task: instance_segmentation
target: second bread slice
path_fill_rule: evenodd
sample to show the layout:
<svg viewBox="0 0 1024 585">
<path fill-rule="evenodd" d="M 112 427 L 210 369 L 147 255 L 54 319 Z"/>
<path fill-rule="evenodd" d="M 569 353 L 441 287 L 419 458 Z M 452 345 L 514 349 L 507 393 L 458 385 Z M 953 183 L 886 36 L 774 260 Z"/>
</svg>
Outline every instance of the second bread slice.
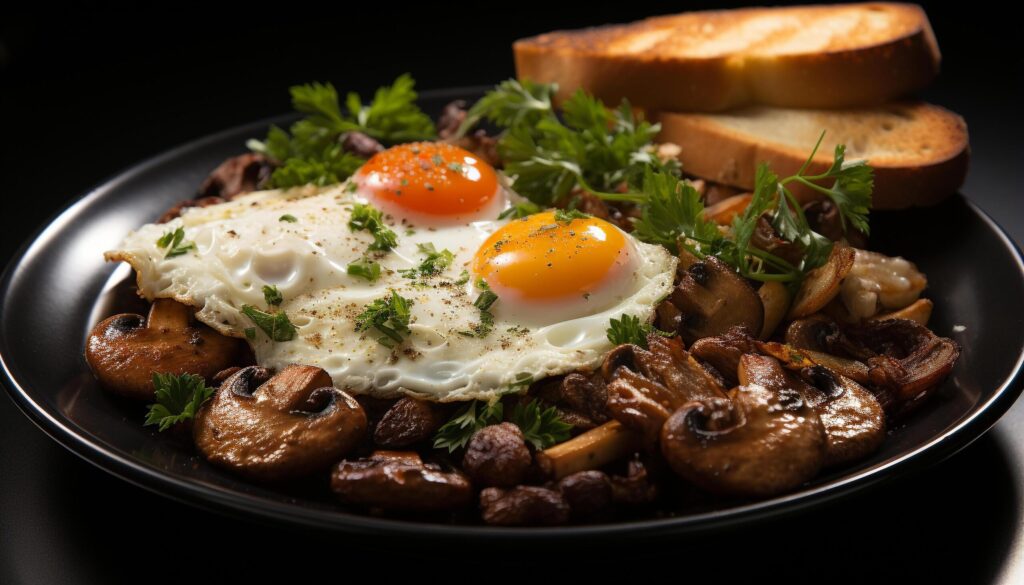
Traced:
<svg viewBox="0 0 1024 585">
<path fill-rule="evenodd" d="M 800 110 L 764 107 L 752 107 L 719 114 L 663 113 L 650 116 L 662 125 L 659 141 L 676 143 L 681 147 L 680 159 L 685 173 L 748 190 L 753 188 L 756 165 L 767 161 L 781 178 L 798 171 L 824 130 L 825 137 L 810 168 L 810 174 L 823 172 L 831 165 L 835 144 L 846 144 L 846 160 L 867 159 L 875 171 L 874 208 L 895 209 L 935 203 L 956 191 L 966 178 L 969 154 L 967 127 L 961 117 L 941 107 L 921 102 L 897 102 L 874 108 L 839 110 Z M 810 197 L 814 192 L 803 191 L 797 196 Z"/>
</svg>

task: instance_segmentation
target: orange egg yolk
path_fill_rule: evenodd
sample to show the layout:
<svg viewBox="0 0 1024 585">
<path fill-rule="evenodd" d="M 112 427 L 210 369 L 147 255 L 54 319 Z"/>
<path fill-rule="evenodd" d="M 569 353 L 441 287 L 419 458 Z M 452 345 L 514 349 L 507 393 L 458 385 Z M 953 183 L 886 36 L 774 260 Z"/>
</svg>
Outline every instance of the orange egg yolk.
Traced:
<svg viewBox="0 0 1024 585">
<path fill-rule="evenodd" d="M 553 212 L 545 212 L 514 221 L 494 232 L 478 250 L 473 261 L 473 272 L 484 279 L 500 298 L 510 293 L 523 300 L 545 301 L 584 297 L 618 275 L 622 268 L 632 262 L 633 247 L 624 233 L 606 221 L 592 217 L 559 222 Z"/>
<path fill-rule="evenodd" d="M 439 219 L 450 218 L 469 219 L 496 204 L 495 198 L 499 197 L 497 173 L 491 166 L 467 150 L 445 143 L 420 142 L 399 145 L 376 154 L 365 163 L 355 178 L 359 192 L 390 211 L 406 211 L 416 215 Z M 489 215 L 484 219 L 495 219 Z"/>
</svg>

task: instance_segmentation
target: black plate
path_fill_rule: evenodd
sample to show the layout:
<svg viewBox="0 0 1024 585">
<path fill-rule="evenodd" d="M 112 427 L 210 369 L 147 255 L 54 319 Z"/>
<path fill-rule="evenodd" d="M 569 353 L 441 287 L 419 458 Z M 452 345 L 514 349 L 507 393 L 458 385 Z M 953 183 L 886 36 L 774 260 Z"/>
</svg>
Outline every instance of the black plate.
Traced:
<svg viewBox="0 0 1024 585">
<path fill-rule="evenodd" d="M 128 231 L 150 221 L 175 202 L 190 196 L 207 173 L 223 159 L 241 152 L 246 138 L 262 136 L 270 122 L 288 122 L 283 118 L 238 127 L 186 145 L 142 163 L 105 182 L 58 216 L 18 253 L 5 272 L 0 287 L 0 356 L 8 390 L 18 405 L 44 431 L 74 453 L 124 479 L 167 496 L 212 509 L 292 523 L 351 532 L 441 536 L 510 536 L 649 535 L 717 528 L 790 512 L 840 497 L 906 471 L 943 460 L 980 436 L 1005 412 L 1022 391 L 1024 351 L 1024 269 L 1019 250 L 990 218 L 959 194 L 930 209 L 873 214 L 873 249 L 910 258 L 929 276 L 928 296 L 936 302 L 932 328 L 959 341 L 964 351 L 951 377 L 926 406 L 892 431 L 879 453 L 857 465 L 819 477 L 797 492 L 766 501 L 687 516 L 602 525 L 545 529 L 508 529 L 430 524 L 375 518 L 346 511 L 326 497 L 326 486 L 314 486 L 306 493 L 276 491 L 243 481 L 201 462 L 185 444 L 141 426 L 142 408 L 111 397 L 97 387 L 82 357 L 86 332 L 100 318 L 133 305 L 120 284 L 128 270 L 103 263 L 102 251 L 115 247 Z M 477 96 L 478 90 L 424 92 L 423 107 L 434 114 L 451 98 Z"/>
</svg>

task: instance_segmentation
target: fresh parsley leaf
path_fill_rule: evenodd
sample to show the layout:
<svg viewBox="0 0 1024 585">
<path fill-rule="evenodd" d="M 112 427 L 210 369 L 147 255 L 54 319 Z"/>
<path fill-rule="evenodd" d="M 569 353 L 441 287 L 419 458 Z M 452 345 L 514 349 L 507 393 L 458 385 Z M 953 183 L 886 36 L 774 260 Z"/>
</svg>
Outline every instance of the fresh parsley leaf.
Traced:
<svg viewBox="0 0 1024 585">
<path fill-rule="evenodd" d="M 477 284 L 479 288 L 483 289 L 474 302 L 474 306 L 479 310 L 479 323 L 468 331 L 460 331 L 459 333 L 464 336 L 482 338 L 486 337 L 493 329 L 494 321 L 494 317 L 490 310 L 491 306 L 498 300 L 498 296 L 486 287 L 486 282 L 481 286 L 482 279 L 479 279 Z"/>
<path fill-rule="evenodd" d="M 184 241 L 184 230 L 181 226 L 176 229 L 165 233 L 156 241 L 159 248 L 166 248 L 165 258 L 170 258 L 186 254 L 188 251 L 196 249 L 194 242 Z"/>
<path fill-rule="evenodd" d="M 509 218 L 516 219 L 520 219 L 538 213 L 542 211 L 541 207 L 527 200 L 515 204 L 500 213 L 497 219 L 505 219 Z"/>
<path fill-rule="evenodd" d="M 348 93 L 343 111 L 336 89 L 331 84 L 311 83 L 290 88 L 293 107 L 306 116 L 293 124 L 287 131 L 272 125 L 264 141 L 250 140 L 247 145 L 251 150 L 263 153 L 280 163 L 270 178 L 270 187 L 285 188 L 308 184 L 324 186 L 344 181 L 362 165 L 363 159 L 342 149 L 338 140 L 343 133 L 358 131 L 385 142 L 392 143 L 431 139 L 436 135 L 432 120 L 415 104 L 417 96 L 412 78 L 406 74 L 398 77 L 392 85 L 379 88 L 370 103 L 364 105 L 356 93 Z"/>
<path fill-rule="evenodd" d="M 265 300 L 268 305 L 277 306 L 283 302 L 283 296 L 277 288 L 276 285 L 263 285 L 262 290 Z"/>
<path fill-rule="evenodd" d="M 397 246 L 397 235 L 384 225 L 383 215 L 380 211 L 369 205 L 358 203 L 354 205 L 348 226 L 352 232 L 364 230 L 368 232 L 373 236 L 374 240 L 368 247 L 369 250 L 382 251 L 390 250 Z"/>
<path fill-rule="evenodd" d="M 489 290 L 483 290 L 474 302 L 474 306 L 483 311 L 488 311 L 490 308 L 498 298 L 496 294 Z"/>
<path fill-rule="evenodd" d="M 470 276 L 469 271 L 464 269 L 461 273 L 458 279 L 454 281 L 454 284 L 459 285 L 465 285 L 469 280 Z"/>
<path fill-rule="evenodd" d="M 373 282 L 379 279 L 381 272 L 381 267 L 379 263 L 369 258 L 364 257 L 359 260 L 349 263 L 346 270 L 349 275 L 355 276 Z"/>
<path fill-rule="evenodd" d="M 568 224 L 577 219 L 587 219 L 592 217 L 591 215 L 580 211 L 576 209 L 556 209 L 554 213 L 554 218 L 558 223 Z"/>
<path fill-rule="evenodd" d="M 611 318 L 609 327 L 607 330 L 607 337 L 610 342 L 616 346 L 623 344 L 633 344 L 648 349 L 647 336 L 654 329 L 649 323 L 642 323 L 638 317 L 624 313 L 619 319 Z"/>
<path fill-rule="evenodd" d="M 288 214 L 283 214 L 279 219 L 279 221 L 285 222 L 294 223 L 298 221 L 296 217 L 294 215 Z"/>
<path fill-rule="evenodd" d="M 278 342 L 285 342 L 294 339 L 297 332 L 295 328 L 287 316 L 283 311 L 272 313 L 264 312 L 250 305 L 243 305 L 241 312 L 244 314 L 272 340 Z"/>
<path fill-rule="evenodd" d="M 207 387 L 202 377 L 191 374 L 173 375 L 175 374 L 153 373 L 152 379 L 157 403 L 149 405 L 144 425 L 158 425 L 158 430 L 162 432 L 181 422 L 192 419 L 203 403 L 213 396 L 214 389 Z"/>
<path fill-rule="evenodd" d="M 849 229 L 848 223 L 865 234 L 869 234 L 868 214 L 870 210 L 873 187 L 873 169 L 863 160 L 845 162 L 845 145 L 841 144 L 837 145 L 834 152 L 833 162 L 829 169 L 818 175 L 804 175 L 814 157 L 825 135 L 824 131 L 807 160 L 797 174 L 782 181 L 783 186 L 789 182 L 796 181 L 829 197 L 837 205 L 845 232 Z M 835 178 L 832 188 L 821 187 L 817 182 Z"/>
<path fill-rule="evenodd" d="M 540 404 L 535 398 L 525 404 L 521 403 L 516 404 L 507 420 L 519 427 L 527 441 L 531 443 L 537 450 L 543 450 L 568 439 L 573 426 L 562 420 L 556 408 L 552 406 L 542 410 Z"/>
<path fill-rule="evenodd" d="M 707 220 L 704 216 L 704 207 L 700 195 L 689 182 L 680 180 L 670 173 L 658 173 L 648 168 L 642 181 L 642 191 L 644 198 L 641 218 L 635 222 L 634 236 L 644 242 L 663 245 L 675 254 L 679 252 L 679 240 L 687 239 L 695 241 L 699 250 L 711 250 L 720 245 L 724 237 L 714 222 Z"/>
<path fill-rule="evenodd" d="M 462 129 L 466 130 L 481 119 L 486 119 L 505 130 L 498 140 L 498 150 L 505 164 L 505 172 L 514 179 L 514 188 L 535 204 L 547 206 L 564 199 L 576 186 L 608 200 L 640 201 L 637 195 L 615 192 L 624 185 L 637 185 L 646 168 L 678 175 L 679 167 L 676 161 L 662 162 L 654 154 L 653 140 L 660 127 L 636 118 L 628 102 L 609 112 L 599 100 L 579 90 L 565 102 L 561 120 L 554 112 L 550 102 L 556 86 L 508 81 L 501 84 L 478 101 L 470 110 Z"/>
<path fill-rule="evenodd" d="M 503 404 L 499 401 L 488 403 L 480 401 L 472 401 L 459 411 L 450 420 L 440 427 L 435 435 L 433 446 L 437 449 L 447 449 L 452 452 L 467 445 L 473 434 L 484 427 L 502 422 L 503 416 Z"/>
<path fill-rule="evenodd" d="M 400 274 L 407 278 L 415 278 L 421 276 L 429 276 L 441 273 L 453 263 L 454 257 L 453 253 L 446 249 L 438 252 L 432 243 L 417 244 L 417 248 L 421 253 L 426 254 L 426 258 L 419 263 L 415 268 L 399 270 Z"/>
<path fill-rule="evenodd" d="M 385 335 L 376 340 L 382 345 L 392 348 L 401 343 L 411 332 L 408 327 L 410 320 L 410 307 L 413 303 L 401 296 L 395 291 L 391 289 L 389 297 L 375 300 L 369 305 L 365 307 L 363 312 L 356 318 L 356 331 L 360 332 L 374 329 Z"/>
</svg>

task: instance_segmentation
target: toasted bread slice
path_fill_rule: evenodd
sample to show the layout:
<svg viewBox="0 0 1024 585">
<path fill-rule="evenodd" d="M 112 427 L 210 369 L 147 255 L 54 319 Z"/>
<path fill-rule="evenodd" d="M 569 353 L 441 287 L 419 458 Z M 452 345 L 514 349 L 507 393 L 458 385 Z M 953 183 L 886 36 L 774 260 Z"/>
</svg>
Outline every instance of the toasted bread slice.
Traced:
<svg viewBox="0 0 1024 585">
<path fill-rule="evenodd" d="M 894 102 L 880 107 L 843 110 L 800 110 L 755 106 L 720 114 L 695 114 L 663 113 L 650 116 L 663 126 L 658 140 L 678 144 L 684 173 L 745 189 L 753 189 L 756 165 L 763 161 L 770 163 L 774 171 L 782 177 L 794 174 L 806 160 L 822 132 L 826 135 L 809 170 L 811 174 L 823 172 L 830 166 L 836 144 L 846 144 L 846 160 L 867 159 L 875 171 L 874 208 L 893 209 L 932 204 L 953 193 L 961 186 L 966 176 L 969 154 L 967 126 L 961 117 L 941 107 L 921 102 Z M 813 197 L 814 191 L 804 190 L 794 192 L 803 199 Z"/>
<path fill-rule="evenodd" d="M 910 4 L 874 3 L 827 6 L 812 6 L 695 12 L 651 18 L 634 23 L 568 31 L 559 31 L 517 41 L 513 46 L 518 78 L 559 85 L 558 101 L 581 87 L 611 105 L 626 97 L 635 105 L 652 110 L 685 111 L 719 111 L 750 104 L 811 108 L 833 108 L 881 104 L 924 87 L 938 73 L 940 53 L 930 24 L 922 8 Z"/>
</svg>

